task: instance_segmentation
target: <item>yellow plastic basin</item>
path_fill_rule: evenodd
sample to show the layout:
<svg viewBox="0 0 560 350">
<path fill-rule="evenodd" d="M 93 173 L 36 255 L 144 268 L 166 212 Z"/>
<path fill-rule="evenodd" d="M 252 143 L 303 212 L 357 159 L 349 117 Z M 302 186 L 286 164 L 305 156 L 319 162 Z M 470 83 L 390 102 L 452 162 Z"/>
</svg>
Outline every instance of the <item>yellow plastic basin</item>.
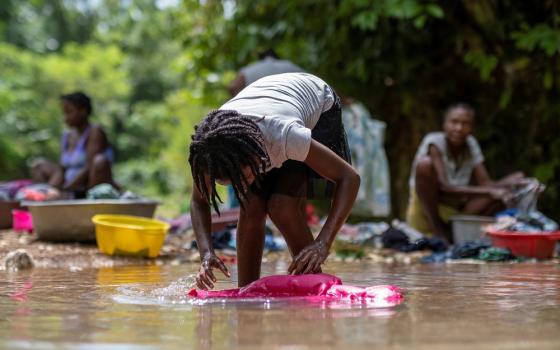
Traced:
<svg viewBox="0 0 560 350">
<path fill-rule="evenodd" d="M 95 225 L 96 238 L 99 249 L 105 253 L 111 255 L 120 255 L 146 257 L 154 258 L 158 256 L 168 230 L 170 225 L 161 221 L 147 218 L 124 215 L 96 215 L 91 219 Z"/>
</svg>

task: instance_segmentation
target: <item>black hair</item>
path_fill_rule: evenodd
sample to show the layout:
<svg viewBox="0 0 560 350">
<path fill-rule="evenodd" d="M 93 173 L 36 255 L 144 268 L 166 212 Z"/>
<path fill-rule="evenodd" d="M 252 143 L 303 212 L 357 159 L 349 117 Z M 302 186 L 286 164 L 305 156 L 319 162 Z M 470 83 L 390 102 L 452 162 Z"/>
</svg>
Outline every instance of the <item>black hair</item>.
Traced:
<svg viewBox="0 0 560 350">
<path fill-rule="evenodd" d="M 86 110 L 88 117 L 92 112 L 92 106 L 90 97 L 85 94 L 85 93 L 77 91 L 69 94 L 61 95 L 60 98 L 62 101 L 66 101 L 70 103 L 79 108 L 83 108 Z"/>
<path fill-rule="evenodd" d="M 232 184 L 235 194 L 242 207 L 247 195 L 244 189 L 248 188 L 250 184 L 245 176 L 241 171 L 242 167 L 249 166 L 258 186 L 264 170 L 269 162 L 269 157 L 266 151 L 262 134 L 256 123 L 251 117 L 245 116 L 236 111 L 230 110 L 216 110 L 211 112 L 196 126 L 190 147 L 189 162 L 193 176 L 194 183 L 208 202 L 219 215 L 218 201 L 223 202 L 216 191 L 215 179 L 229 179 Z M 204 175 L 209 175 L 211 188 L 207 188 Z"/>
<path fill-rule="evenodd" d="M 270 48 L 267 49 L 258 53 L 258 56 L 259 60 L 262 60 L 268 57 L 272 57 L 273 58 L 278 59 L 279 57 L 275 51 L 274 49 Z"/>
<path fill-rule="evenodd" d="M 446 108 L 444 112 L 443 117 L 444 121 L 446 120 L 448 116 L 453 110 L 458 109 L 464 109 L 468 114 L 469 112 L 474 122 L 476 114 L 474 109 L 470 104 L 462 102 L 458 102 L 451 105 Z"/>
</svg>

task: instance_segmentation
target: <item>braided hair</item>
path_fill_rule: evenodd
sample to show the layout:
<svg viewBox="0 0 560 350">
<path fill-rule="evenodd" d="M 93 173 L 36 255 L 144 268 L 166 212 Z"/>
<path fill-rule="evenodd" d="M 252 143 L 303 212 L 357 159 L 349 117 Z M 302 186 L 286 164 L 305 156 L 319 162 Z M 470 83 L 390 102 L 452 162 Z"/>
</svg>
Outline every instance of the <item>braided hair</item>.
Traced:
<svg viewBox="0 0 560 350">
<path fill-rule="evenodd" d="M 189 161 L 195 185 L 219 215 L 218 202 L 222 202 L 216 190 L 215 179 L 230 179 L 236 196 L 242 206 L 247 197 L 245 189 L 249 188 L 249 183 L 241 168 L 248 166 L 255 178 L 257 186 L 260 182 L 264 170 L 269 162 L 269 157 L 266 151 L 262 134 L 254 120 L 233 110 L 216 110 L 211 112 L 196 126 L 190 147 Z M 207 188 L 205 174 L 209 175 L 211 188 Z"/>
</svg>

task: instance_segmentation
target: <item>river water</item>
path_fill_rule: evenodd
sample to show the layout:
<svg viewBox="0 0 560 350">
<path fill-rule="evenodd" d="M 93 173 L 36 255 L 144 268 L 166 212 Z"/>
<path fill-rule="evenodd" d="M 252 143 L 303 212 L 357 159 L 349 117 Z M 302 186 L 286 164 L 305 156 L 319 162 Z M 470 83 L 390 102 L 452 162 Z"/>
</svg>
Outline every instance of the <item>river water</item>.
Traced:
<svg viewBox="0 0 560 350">
<path fill-rule="evenodd" d="M 393 266 L 362 262 L 358 263 L 329 263 L 324 271 L 338 276 L 347 284 L 366 286 L 381 284 L 394 284 L 406 290 L 404 303 L 394 308 L 373 308 L 338 305 L 309 305 L 299 302 L 281 302 L 270 300 L 195 305 L 182 296 L 190 286 L 197 265 L 128 267 L 80 270 L 40 269 L 16 273 L 0 272 L 0 348 L 21 349 L 159 349 L 261 348 L 274 349 L 369 348 L 444 349 L 560 349 L 560 264 L 550 263 L 488 264 L 452 264 Z M 287 266 L 285 262 L 263 264 L 263 275 L 285 272 Z M 217 288 L 230 288 L 234 286 L 231 281 L 222 280 Z"/>
</svg>

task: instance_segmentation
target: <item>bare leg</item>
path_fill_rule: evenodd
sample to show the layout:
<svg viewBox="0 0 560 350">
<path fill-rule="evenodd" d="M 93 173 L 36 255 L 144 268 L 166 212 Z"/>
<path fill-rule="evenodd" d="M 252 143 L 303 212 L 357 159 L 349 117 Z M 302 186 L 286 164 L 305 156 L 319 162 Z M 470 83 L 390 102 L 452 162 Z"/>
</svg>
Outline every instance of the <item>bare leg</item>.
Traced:
<svg viewBox="0 0 560 350">
<path fill-rule="evenodd" d="M 260 275 L 261 264 L 264 245 L 264 239 L 266 212 L 266 205 L 265 200 L 260 196 L 249 192 L 248 199 L 241 210 L 237 228 L 237 248 L 238 286 L 242 287 L 258 279 Z"/>
<path fill-rule="evenodd" d="M 94 157 L 93 163 L 88 175 L 88 188 L 91 188 L 95 186 L 103 183 L 107 183 L 112 185 L 118 188 L 115 184 L 113 180 L 112 173 L 111 164 L 107 158 L 103 154 L 99 154 Z"/>
<path fill-rule="evenodd" d="M 448 233 L 446 233 L 445 225 L 439 214 L 438 206 L 439 200 L 439 191 L 437 175 L 430 158 L 428 157 L 423 157 L 417 163 L 416 168 L 415 189 L 422 206 L 422 208 L 432 228 L 435 235 L 449 239 L 451 238 Z"/>
<path fill-rule="evenodd" d="M 305 213 L 302 209 L 306 200 L 304 197 L 292 197 L 287 195 L 277 194 L 273 194 L 267 204 L 267 210 L 271 219 L 284 237 L 288 245 L 292 257 L 297 255 L 302 249 L 313 242 L 313 237 L 307 225 Z"/>
<path fill-rule="evenodd" d="M 500 201 L 494 199 L 489 196 L 478 196 L 468 200 L 463 210 L 464 214 L 477 215 L 492 215 L 501 210 L 505 208 L 504 204 Z"/>
</svg>

